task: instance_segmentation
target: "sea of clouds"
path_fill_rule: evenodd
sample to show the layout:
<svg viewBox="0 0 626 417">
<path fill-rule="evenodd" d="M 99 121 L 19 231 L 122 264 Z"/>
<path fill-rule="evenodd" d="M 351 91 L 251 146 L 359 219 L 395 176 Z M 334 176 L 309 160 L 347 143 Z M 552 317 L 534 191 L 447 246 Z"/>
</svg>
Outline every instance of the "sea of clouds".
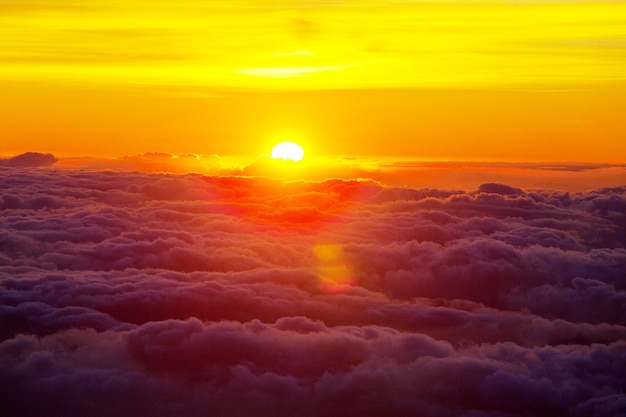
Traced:
<svg viewBox="0 0 626 417">
<path fill-rule="evenodd" d="M 0 407 L 5 417 L 39 416 L 401 416 L 442 417 L 569 416 L 600 417 L 626 415 L 626 186 L 579 193 L 527 190 L 490 182 L 472 190 L 390 188 L 369 180 L 284 181 L 250 177 L 222 177 L 28 168 L 7 164 L 0 168 Z"/>
</svg>

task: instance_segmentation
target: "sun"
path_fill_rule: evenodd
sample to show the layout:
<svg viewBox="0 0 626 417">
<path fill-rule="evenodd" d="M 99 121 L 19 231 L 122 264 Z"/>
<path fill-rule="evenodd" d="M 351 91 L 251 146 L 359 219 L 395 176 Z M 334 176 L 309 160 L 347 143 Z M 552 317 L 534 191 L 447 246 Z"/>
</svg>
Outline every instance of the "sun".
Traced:
<svg viewBox="0 0 626 417">
<path fill-rule="evenodd" d="M 302 160 L 304 156 L 304 152 L 303 148 L 299 145 L 293 142 L 281 142 L 274 146 L 271 152 L 271 157 L 277 159 L 282 159 L 285 161 L 290 160 L 296 162 Z"/>
</svg>

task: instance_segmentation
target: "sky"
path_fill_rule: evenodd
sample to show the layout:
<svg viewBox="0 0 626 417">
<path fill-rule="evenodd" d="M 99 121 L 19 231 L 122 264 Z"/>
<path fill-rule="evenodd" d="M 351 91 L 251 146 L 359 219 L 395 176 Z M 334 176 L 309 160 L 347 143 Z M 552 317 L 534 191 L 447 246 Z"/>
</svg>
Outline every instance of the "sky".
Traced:
<svg viewBox="0 0 626 417">
<path fill-rule="evenodd" d="M 155 152 L 256 156 L 268 152 L 275 142 L 287 139 L 302 142 L 309 155 L 410 157 L 416 159 L 524 161 L 568 161 L 624 163 L 626 130 L 620 113 L 626 105 L 626 3 L 619 1 L 235 1 L 165 0 L 147 1 L 7 0 L 0 2 L 0 89 L 4 98 L 0 104 L 1 154 L 10 156 L 29 151 L 50 152 L 60 156 L 118 156 Z"/>
<path fill-rule="evenodd" d="M 211 417 L 601 417 L 626 415 L 626 125 L 626 1 L 414 1 L 0 0 L 0 411 L 10 417 L 64 416 Z M 272 157 L 272 147 L 282 141 L 298 142 L 306 153 L 300 162 Z"/>
</svg>

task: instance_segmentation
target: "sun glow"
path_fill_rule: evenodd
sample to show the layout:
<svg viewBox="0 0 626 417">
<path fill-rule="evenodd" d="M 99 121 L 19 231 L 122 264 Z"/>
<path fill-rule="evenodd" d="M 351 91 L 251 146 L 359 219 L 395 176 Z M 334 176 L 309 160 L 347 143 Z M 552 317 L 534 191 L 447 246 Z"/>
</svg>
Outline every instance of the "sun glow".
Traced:
<svg viewBox="0 0 626 417">
<path fill-rule="evenodd" d="M 282 159 L 285 161 L 290 160 L 296 162 L 302 160 L 304 156 L 304 152 L 303 148 L 299 145 L 293 142 L 281 142 L 274 146 L 271 153 L 271 157 L 275 159 Z"/>
</svg>

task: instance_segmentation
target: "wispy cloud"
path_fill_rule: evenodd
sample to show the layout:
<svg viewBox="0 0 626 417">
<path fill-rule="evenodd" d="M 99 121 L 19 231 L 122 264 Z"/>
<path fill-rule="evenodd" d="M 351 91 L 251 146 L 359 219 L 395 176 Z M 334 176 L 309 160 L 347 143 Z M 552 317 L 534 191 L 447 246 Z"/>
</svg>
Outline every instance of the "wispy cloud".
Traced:
<svg viewBox="0 0 626 417">
<path fill-rule="evenodd" d="M 309 67 L 303 54 L 291 55 L 292 61 L 301 58 L 302 62 L 278 66 L 268 65 L 267 61 L 289 51 L 309 51 L 318 58 L 317 68 L 336 68 L 357 62 L 375 63 L 345 76 L 339 74 L 316 81 L 303 81 L 302 88 L 320 88 L 346 85 L 372 87 L 448 85 L 496 85 L 617 81 L 624 78 L 625 59 L 618 46 L 626 34 L 619 23 L 626 10 L 622 2 L 383 2 L 251 2 L 242 0 L 231 2 L 162 1 L 152 2 L 5 2 L 0 22 L 3 28 L 0 59 L 4 63 L 0 77 L 73 78 L 85 82 L 109 76 L 118 82 L 133 83 L 146 76 L 166 85 L 180 83 L 202 85 L 258 87 L 251 79 L 238 77 L 236 69 L 265 68 L 275 74 Z M 119 66 L 118 71 L 111 71 L 111 65 Z"/>
<path fill-rule="evenodd" d="M 263 68 L 245 68 L 237 69 L 236 72 L 242 74 L 250 76 L 269 78 L 285 78 L 298 77 L 310 75 L 320 72 L 336 71 L 348 68 L 348 66 L 328 66 L 324 67 L 285 67 Z"/>
</svg>

